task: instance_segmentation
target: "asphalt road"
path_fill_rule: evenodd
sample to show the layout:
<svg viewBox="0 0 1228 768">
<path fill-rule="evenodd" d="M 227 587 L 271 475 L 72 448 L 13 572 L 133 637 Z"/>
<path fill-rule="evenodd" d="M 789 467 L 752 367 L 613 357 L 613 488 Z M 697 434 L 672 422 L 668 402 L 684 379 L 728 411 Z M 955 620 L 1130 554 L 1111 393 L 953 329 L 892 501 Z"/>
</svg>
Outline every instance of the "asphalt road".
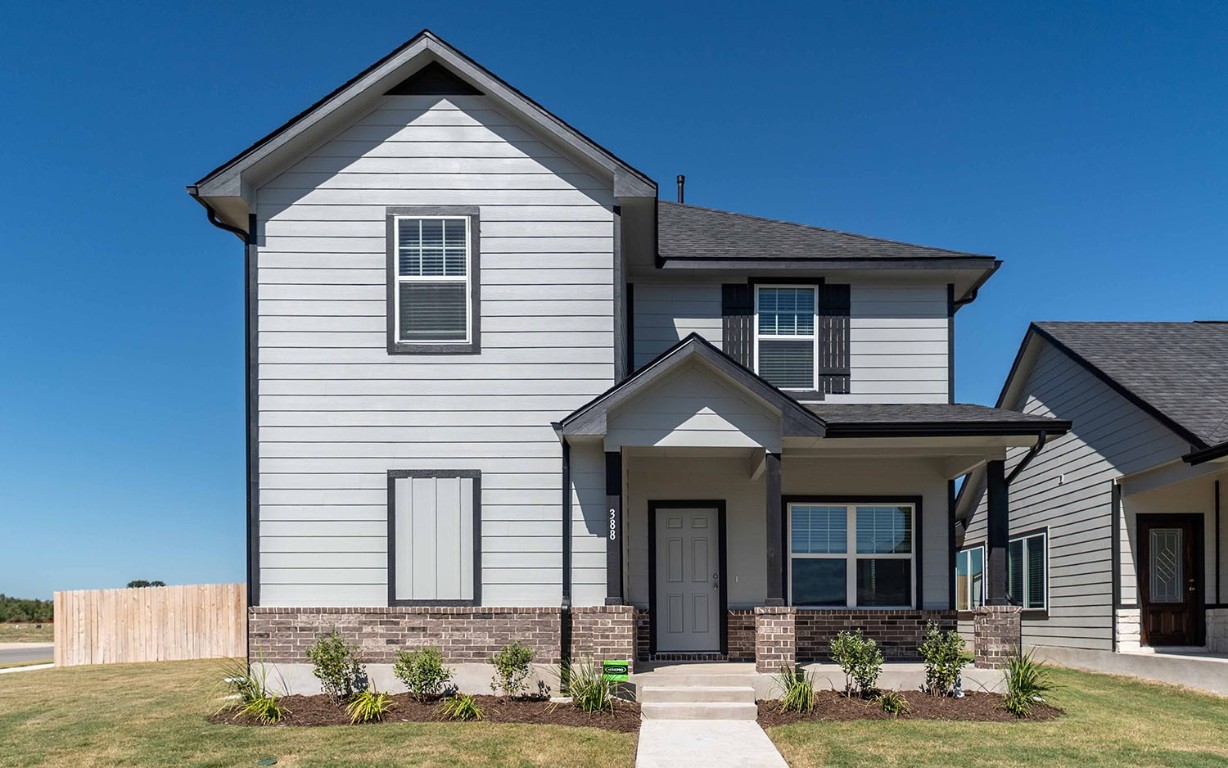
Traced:
<svg viewBox="0 0 1228 768">
<path fill-rule="evenodd" d="M 0 667 L 11 664 L 43 660 L 51 661 L 54 647 L 52 643 L 2 643 L 0 647 Z"/>
</svg>

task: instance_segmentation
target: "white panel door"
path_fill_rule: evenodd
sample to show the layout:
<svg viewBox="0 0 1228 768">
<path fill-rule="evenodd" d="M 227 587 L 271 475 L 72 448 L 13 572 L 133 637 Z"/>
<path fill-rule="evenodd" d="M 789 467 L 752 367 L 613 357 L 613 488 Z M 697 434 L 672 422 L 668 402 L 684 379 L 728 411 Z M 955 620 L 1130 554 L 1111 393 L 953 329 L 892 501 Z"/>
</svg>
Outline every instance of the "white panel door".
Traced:
<svg viewBox="0 0 1228 768">
<path fill-rule="evenodd" d="M 656 626 L 657 652 L 716 652 L 720 650 L 720 578 L 718 514 L 716 509 L 658 509 L 656 513 Z"/>
</svg>

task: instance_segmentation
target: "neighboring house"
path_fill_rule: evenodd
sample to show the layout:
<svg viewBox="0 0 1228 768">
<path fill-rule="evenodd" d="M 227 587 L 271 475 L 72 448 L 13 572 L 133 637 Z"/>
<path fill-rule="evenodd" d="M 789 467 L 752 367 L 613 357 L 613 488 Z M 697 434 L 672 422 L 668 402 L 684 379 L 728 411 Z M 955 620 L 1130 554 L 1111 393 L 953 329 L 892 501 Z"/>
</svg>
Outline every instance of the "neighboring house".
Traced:
<svg viewBox="0 0 1228 768">
<path fill-rule="evenodd" d="M 1136 659 L 1114 658 L 1113 652 L 1208 650 L 1228 653 L 1228 581 L 1222 567 L 1227 540 L 1222 510 L 1228 483 L 1228 323 L 1042 322 L 1030 326 L 997 405 L 1074 422 L 1069 434 L 1050 439 L 1044 452 L 1022 470 L 1010 487 L 1008 590 L 1013 603 L 1022 607 L 1022 640 L 1056 659 L 1109 669 L 1147 671 Z M 964 530 L 958 563 L 961 609 L 975 606 L 980 598 L 987 537 L 985 470 L 971 474 L 956 512 Z M 1024 452 L 1011 450 L 1008 468 L 1015 467 Z"/>
<path fill-rule="evenodd" d="M 437 643 L 454 664 L 481 663 L 501 644 L 522 639 L 546 662 L 570 658 L 708 658 L 753 661 L 774 672 L 782 662 L 819 658 L 839 628 L 865 628 L 894 657 L 911 656 L 927 620 L 954 627 L 953 479 L 1068 426 L 1051 418 L 953 402 L 955 317 L 1001 264 L 993 258 L 659 201 L 655 183 L 429 32 L 422 33 L 189 188 L 215 224 L 245 239 L 247 264 L 250 637 L 253 655 L 288 666 L 301 661 L 316 632 L 334 627 L 361 643 L 369 662 L 388 663 L 398 647 Z"/>
</svg>

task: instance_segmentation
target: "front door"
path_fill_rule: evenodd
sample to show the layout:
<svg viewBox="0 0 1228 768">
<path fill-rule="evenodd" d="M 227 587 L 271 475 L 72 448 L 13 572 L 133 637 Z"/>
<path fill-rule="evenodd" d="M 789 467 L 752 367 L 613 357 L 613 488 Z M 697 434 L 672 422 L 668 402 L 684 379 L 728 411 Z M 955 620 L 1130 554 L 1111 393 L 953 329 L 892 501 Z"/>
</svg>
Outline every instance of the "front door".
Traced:
<svg viewBox="0 0 1228 768">
<path fill-rule="evenodd" d="M 655 511 L 655 570 L 656 652 L 720 652 L 720 628 L 722 620 L 719 515 L 716 508 L 688 507 L 667 508 L 659 506 Z"/>
<path fill-rule="evenodd" d="M 1188 515 L 1139 515 L 1138 538 L 1140 557 L 1139 575 L 1142 642 L 1152 646 L 1194 646 L 1202 644 L 1203 607 L 1202 602 L 1202 569 L 1198 556 L 1198 533 L 1202 518 Z"/>
</svg>

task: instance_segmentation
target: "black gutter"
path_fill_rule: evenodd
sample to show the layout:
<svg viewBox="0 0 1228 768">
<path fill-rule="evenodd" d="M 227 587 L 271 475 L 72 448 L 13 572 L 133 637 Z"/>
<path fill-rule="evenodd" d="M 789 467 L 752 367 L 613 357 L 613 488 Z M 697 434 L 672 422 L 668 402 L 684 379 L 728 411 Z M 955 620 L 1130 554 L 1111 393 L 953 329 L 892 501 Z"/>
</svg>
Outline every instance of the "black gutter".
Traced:
<svg viewBox="0 0 1228 768">
<path fill-rule="evenodd" d="M 1014 422 L 991 422 L 974 424 L 963 422 L 896 423 L 864 423 L 854 424 L 828 423 L 826 438 L 899 437 L 1030 436 L 1059 435 L 1069 431 L 1072 422 L 1053 419 L 1031 425 Z"/>
<path fill-rule="evenodd" d="M 972 287 L 958 300 L 954 302 L 953 308 L 955 312 L 962 307 L 973 302 L 978 298 L 979 290 L 996 272 L 1001 267 L 1003 262 L 1000 260 L 995 260 L 993 267 L 974 283 Z"/>
<path fill-rule="evenodd" d="M 257 387 L 256 375 L 258 350 L 255 336 L 257 332 L 256 300 L 257 276 L 255 256 L 257 224 L 256 214 L 249 214 L 248 231 L 229 225 L 219 218 L 215 209 L 196 195 L 196 187 L 188 187 L 189 193 L 206 208 L 208 220 L 213 226 L 241 237 L 245 243 L 244 255 L 245 355 L 245 386 L 246 497 L 246 531 L 247 545 L 246 568 L 249 607 L 259 605 L 259 549 L 258 545 L 259 507 L 258 447 L 258 411 L 256 407 Z"/>
<path fill-rule="evenodd" d="M 1227 456 L 1228 456 L 1228 442 L 1224 442 L 1204 449 L 1192 451 L 1181 457 L 1187 463 L 1193 466 Z"/>
<path fill-rule="evenodd" d="M 570 651 L 572 628 L 571 611 L 572 601 L 572 505 L 570 467 L 570 446 L 567 440 L 562 434 L 562 425 L 554 421 L 551 426 L 559 436 L 562 450 L 561 466 L 562 550 L 562 567 L 561 582 L 562 596 L 560 610 L 560 651 L 561 669 L 565 675 L 569 665 L 571 656 Z M 566 681 L 562 680 L 563 688 Z"/>
<path fill-rule="evenodd" d="M 1215 544 L 1215 559 L 1216 603 L 1223 606 L 1222 585 L 1222 573 L 1221 544 L 1222 540 L 1221 529 L 1221 495 L 1220 480 L 1215 480 L 1214 484 Z"/>
<path fill-rule="evenodd" d="M 1043 448 L 1047 440 L 1047 432 L 1041 431 L 1038 435 L 1037 441 L 1034 445 L 1006 478 L 1005 483 L 1008 488 L 1015 479 L 1023 470 Z"/>
</svg>

